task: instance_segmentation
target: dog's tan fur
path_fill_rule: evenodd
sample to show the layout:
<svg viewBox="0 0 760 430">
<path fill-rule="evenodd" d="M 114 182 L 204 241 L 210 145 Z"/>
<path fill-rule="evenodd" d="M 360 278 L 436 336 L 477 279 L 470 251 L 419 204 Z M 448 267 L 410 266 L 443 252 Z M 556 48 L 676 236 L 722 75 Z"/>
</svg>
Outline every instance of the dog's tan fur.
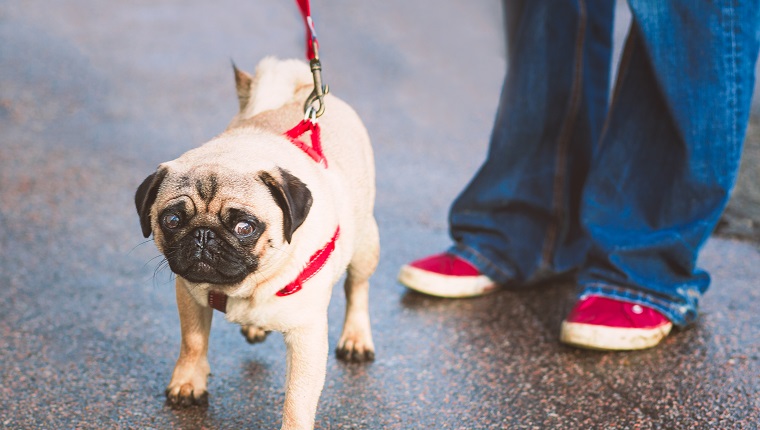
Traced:
<svg viewBox="0 0 760 430">
<path fill-rule="evenodd" d="M 160 166 L 161 182 L 150 210 L 150 225 L 159 250 L 166 253 L 159 216 L 163 208 L 179 200 L 195 207 L 194 223 L 218 223 L 218 214 L 231 207 L 243 207 L 253 210 L 268 226 L 253 250 L 260 260 L 259 269 L 237 284 L 220 286 L 207 283 L 194 283 L 177 276 L 176 293 L 181 325 L 182 339 L 179 358 L 167 389 L 168 399 L 180 402 L 197 401 L 205 396 L 210 368 L 207 360 L 208 340 L 212 314 L 207 302 L 208 290 L 215 289 L 229 295 L 226 319 L 242 325 L 242 333 L 251 342 L 263 340 L 268 330 L 282 331 L 287 347 L 287 376 L 282 428 L 312 428 L 318 401 L 324 383 L 328 351 L 327 310 L 333 286 L 346 271 L 345 291 L 347 298 L 345 323 L 337 348 L 341 355 L 361 360 L 374 356 L 368 309 L 368 279 L 376 268 L 379 252 L 378 231 L 373 212 L 375 190 L 373 157 L 368 135 L 358 116 L 347 104 L 332 96 L 327 96 L 325 114 L 319 119 L 323 149 L 330 168 L 324 169 L 282 136 L 303 118 L 303 103 L 311 90 L 311 76 L 307 65 L 297 60 L 282 61 L 268 58 L 259 63 L 254 77 L 235 69 L 240 110 L 223 133 L 204 145 Z M 296 176 L 307 186 L 313 197 L 313 204 L 303 224 L 294 232 L 290 244 L 283 237 L 283 213 L 267 188 L 257 177 L 257 172 L 268 172 L 277 180 L 279 167 Z M 335 250 L 323 268 L 296 293 L 284 298 L 275 293 L 296 278 L 314 252 L 328 243 L 338 225 L 341 231 Z M 208 176 L 218 176 L 219 189 L 208 189 Z M 214 198 L 207 202 L 210 191 L 215 191 Z"/>
</svg>

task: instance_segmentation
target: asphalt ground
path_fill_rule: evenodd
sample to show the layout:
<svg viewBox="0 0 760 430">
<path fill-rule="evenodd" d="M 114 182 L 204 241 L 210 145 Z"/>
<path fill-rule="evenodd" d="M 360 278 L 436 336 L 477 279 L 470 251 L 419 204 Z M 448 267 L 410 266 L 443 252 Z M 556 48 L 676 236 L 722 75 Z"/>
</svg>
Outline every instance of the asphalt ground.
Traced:
<svg viewBox="0 0 760 430">
<path fill-rule="evenodd" d="M 284 394 L 285 350 L 281 335 L 271 335 L 264 344 L 248 346 L 235 327 L 216 314 L 210 341 L 209 406 L 175 410 L 164 403 L 164 394 L 179 347 L 179 328 L 171 274 L 161 266 L 155 246 L 142 238 L 132 199 L 137 185 L 160 164 L 220 133 L 237 109 L 230 60 L 250 71 L 263 56 L 302 57 L 303 28 L 294 3 L 179 0 L 123 2 L 0 0 L 0 304 L 0 427 L 11 429 L 226 429 L 278 427 Z M 699 262 L 714 278 L 696 325 L 674 333 L 655 349 L 637 352 L 605 353 L 577 350 L 558 344 L 558 326 L 575 299 L 572 282 L 558 282 L 467 300 L 436 299 L 409 292 L 394 280 L 402 263 L 448 246 L 446 216 L 449 204 L 482 162 L 506 65 L 499 2 L 433 2 L 333 0 L 313 4 L 327 84 L 361 114 L 374 141 L 378 175 L 377 214 L 383 251 L 370 296 L 377 359 L 371 364 L 347 364 L 330 357 L 316 428 L 398 429 L 439 428 L 643 428 L 755 429 L 760 421 L 760 322 L 758 318 L 760 253 L 754 243 L 718 238 L 710 239 Z M 331 348 L 337 342 L 343 316 L 342 288 L 336 288 L 329 314 Z M 616 46 L 621 43 L 625 28 L 617 31 Z"/>
</svg>

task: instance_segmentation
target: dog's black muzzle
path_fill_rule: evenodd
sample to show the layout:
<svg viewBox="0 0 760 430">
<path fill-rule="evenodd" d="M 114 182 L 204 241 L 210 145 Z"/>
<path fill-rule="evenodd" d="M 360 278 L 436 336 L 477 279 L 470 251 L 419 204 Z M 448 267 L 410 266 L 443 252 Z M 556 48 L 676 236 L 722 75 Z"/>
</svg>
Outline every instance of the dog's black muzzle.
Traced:
<svg viewBox="0 0 760 430">
<path fill-rule="evenodd" d="M 256 264 L 252 260 L 228 242 L 219 234 L 211 228 L 203 227 L 198 227 L 186 235 L 168 250 L 166 257 L 173 272 L 192 282 L 219 284 L 231 284 L 241 282 L 251 271 L 251 266 Z"/>
</svg>

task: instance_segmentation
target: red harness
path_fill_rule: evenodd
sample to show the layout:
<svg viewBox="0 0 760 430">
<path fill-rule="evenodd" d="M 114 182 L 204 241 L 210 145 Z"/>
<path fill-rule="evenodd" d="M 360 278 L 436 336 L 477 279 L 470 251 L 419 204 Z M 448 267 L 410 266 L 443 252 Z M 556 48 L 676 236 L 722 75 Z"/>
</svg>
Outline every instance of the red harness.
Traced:
<svg viewBox="0 0 760 430">
<path fill-rule="evenodd" d="M 297 147 L 303 151 L 316 162 L 327 168 L 327 161 L 322 151 L 318 124 L 310 119 L 305 119 L 284 135 Z M 280 297 L 288 296 L 299 291 L 307 281 L 317 274 L 324 266 L 334 250 L 341 228 L 337 226 L 334 234 L 328 243 L 312 255 L 304 268 L 294 280 L 275 294 Z M 227 295 L 214 291 L 208 291 L 208 303 L 210 307 L 225 313 L 228 299 Z M 311 130 L 311 146 L 297 139 L 307 132 Z"/>
<path fill-rule="evenodd" d="M 318 44 L 311 15 L 309 0 L 296 0 L 303 16 L 306 27 L 306 42 L 307 48 L 306 55 L 310 62 L 315 81 L 315 90 L 307 101 L 307 117 L 290 130 L 284 133 L 288 140 L 305 153 L 317 163 L 327 168 L 328 164 L 322 149 L 320 128 L 315 119 L 324 111 L 323 95 L 328 91 L 321 85 L 321 66 L 318 59 Z M 305 267 L 294 280 L 275 294 L 280 297 L 291 295 L 301 290 L 304 283 L 317 274 L 324 266 L 334 250 L 340 231 L 339 225 L 330 241 L 311 256 Z M 208 303 L 210 307 L 225 313 L 227 304 L 228 296 L 220 292 L 208 291 Z M 307 132 L 311 133 L 311 146 L 299 139 Z M 310 104 L 315 101 L 319 101 L 319 109 L 313 111 Z"/>
<path fill-rule="evenodd" d="M 336 242 L 339 237 L 340 231 L 340 227 L 338 226 L 333 236 L 327 244 L 312 255 L 304 268 L 294 280 L 276 293 L 277 296 L 282 297 L 293 294 L 301 290 L 304 284 L 319 272 L 324 266 L 335 249 Z M 208 296 L 208 303 L 210 307 L 225 313 L 227 304 L 228 296 L 223 293 L 213 291 L 209 291 Z"/>
<path fill-rule="evenodd" d="M 308 119 L 304 119 L 293 128 L 285 133 L 285 135 L 293 144 L 304 152 L 316 162 L 327 168 L 327 161 L 323 153 L 321 145 L 320 126 L 315 120 Z M 298 138 L 310 131 L 311 133 L 311 146 L 307 145 Z"/>
<path fill-rule="evenodd" d="M 316 162 L 327 168 L 327 161 L 322 151 L 319 124 L 310 119 L 306 119 L 284 134 L 290 141 Z M 317 274 L 324 266 L 334 250 L 341 228 L 337 226 L 334 234 L 328 243 L 312 255 L 305 267 L 294 280 L 275 294 L 280 297 L 288 296 L 299 291 L 307 281 Z M 209 306 L 226 314 L 226 309 L 228 296 L 220 292 L 208 291 L 208 302 Z M 311 134 L 311 147 L 298 139 L 309 130 Z"/>
<path fill-rule="evenodd" d="M 324 266 L 335 248 L 335 245 L 340 233 L 340 227 L 338 226 L 329 242 L 322 248 L 314 253 L 310 258 L 306 266 L 297 277 L 297 278 L 276 293 L 276 295 L 281 297 L 290 295 L 296 293 L 302 288 L 303 284 L 309 280 L 319 272 Z"/>
</svg>

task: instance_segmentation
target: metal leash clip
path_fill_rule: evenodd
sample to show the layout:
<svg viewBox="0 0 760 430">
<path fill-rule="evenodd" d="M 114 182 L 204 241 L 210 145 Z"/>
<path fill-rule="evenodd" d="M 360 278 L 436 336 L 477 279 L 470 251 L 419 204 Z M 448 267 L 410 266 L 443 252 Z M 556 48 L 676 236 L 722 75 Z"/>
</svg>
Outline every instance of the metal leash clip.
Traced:
<svg viewBox="0 0 760 430">
<path fill-rule="evenodd" d="M 310 60 L 310 67 L 313 77 L 314 85 L 314 89 L 305 102 L 304 109 L 306 116 L 313 116 L 314 120 L 319 117 L 324 113 L 325 107 L 324 97 L 329 91 L 329 87 L 322 84 L 321 67 L 316 40 L 312 40 L 312 45 L 315 57 Z M 319 103 L 319 105 L 315 110 L 314 105 L 315 101 Z"/>
<path fill-rule="evenodd" d="M 314 123 L 317 119 L 316 110 L 313 105 L 307 105 L 304 116 L 304 121 L 310 121 Z"/>
</svg>

